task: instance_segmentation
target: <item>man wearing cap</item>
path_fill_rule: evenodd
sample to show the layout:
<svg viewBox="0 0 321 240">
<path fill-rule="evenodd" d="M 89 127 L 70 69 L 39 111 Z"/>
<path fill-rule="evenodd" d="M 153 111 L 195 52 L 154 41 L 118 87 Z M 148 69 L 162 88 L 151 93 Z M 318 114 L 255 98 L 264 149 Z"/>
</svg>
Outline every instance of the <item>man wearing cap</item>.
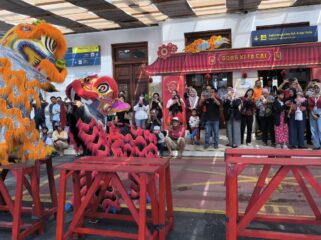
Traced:
<svg viewBox="0 0 321 240">
<path fill-rule="evenodd" d="M 178 117 L 173 117 L 171 122 L 168 134 L 165 140 L 166 145 L 169 151 L 171 157 L 172 156 L 173 158 L 173 154 L 172 151 L 174 150 L 178 150 L 178 158 L 181 158 L 182 156 L 183 151 L 185 147 L 185 127 L 181 125 L 181 124 Z"/>
<path fill-rule="evenodd" d="M 157 146 L 161 157 L 163 157 L 163 155 L 165 144 L 165 137 L 161 130 L 160 126 L 156 125 L 154 125 L 153 128 L 152 132 L 156 135 L 157 139 Z"/>
</svg>

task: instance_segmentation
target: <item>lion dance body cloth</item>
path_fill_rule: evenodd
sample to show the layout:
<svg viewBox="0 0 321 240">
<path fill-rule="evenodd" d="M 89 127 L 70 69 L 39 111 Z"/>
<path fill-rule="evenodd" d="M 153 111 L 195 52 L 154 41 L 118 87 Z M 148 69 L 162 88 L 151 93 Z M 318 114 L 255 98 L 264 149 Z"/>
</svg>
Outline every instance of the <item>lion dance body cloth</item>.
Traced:
<svg viewBox="0 0 321 240">
<path fill-rule="evenodd" d="M 32 107 L 30 102 L 35 101 L 38 108 L 40 105 L 39 90 L 50 91 L 56 90 L 51 82 L 62 83 L 65 79 L 67 72 L 64 62 L 62 59 L 67 49 L 66 42 L 61 32 L 50 24 L 42 21 L 38 21 L 31 24 L 20 24 L 9 30 L 1 40 L 0 51 L 0 164 L 7 163 L 9 155 L 13 155 L 19 159 L 24 160 L 30 160 L 43 158 L 47 156 L 52 150 L 44 145 L 39 136 L 39 132 L 36 130 L 34 121 L 29 118 Z"/>
<path fill-rule="evenodd" d="M 109 133 L 105 131 L 102 123 L 105 117 L 110 114 L 130 110 L 130 105 L 117 99 L 118 93 L 118 87 L 115 80 L 107 76 L 99 77 L 96 75 L 84 78 L 75 80 L 66 88 L 66 95 L 75 103 L 72 112 L 68 117 L 70 121 L 69 124 L 70 128 L 69 137 L 76 151 L 81 149 L 85 155 L 99 156 L 132 157 L 158 157 L 157 140 L 155 135 L 146 130 L 130 127 L 124 132 L 113 124 L 109 122 Z M 120 209 L 119 199 L 111 184 L 104 195 L 105 197 L 101 204 L 102 208 L 106 211 L 114 212 Z M 130 184 L 129 194 L 134 198 L 139 197 L 139 179 L 133 174 L 129 174 Z M 87 187 L 85 183 L 86 176 L 84 174 L 81 178 L 82 191 L 81 192 L 82 196 L 86 195 Z M 91 176 L 95 178 L 95 172 Z"/>
</svg>

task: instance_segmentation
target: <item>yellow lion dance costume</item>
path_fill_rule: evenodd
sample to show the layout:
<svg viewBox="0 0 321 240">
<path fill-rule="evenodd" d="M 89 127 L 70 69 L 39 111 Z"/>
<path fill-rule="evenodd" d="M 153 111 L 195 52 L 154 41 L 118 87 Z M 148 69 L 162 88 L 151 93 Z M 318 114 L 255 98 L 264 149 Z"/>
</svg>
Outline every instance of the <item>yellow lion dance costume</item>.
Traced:
<svg viewBox="0 0 321 240">
<path fill-rule="evenodd" d="M 38 21 L 31 24 L 20 24 L 9 30 L 1 40 L 0 51 L 0 164 L 6 164 L 10 155 L 22 160 L 34 160 L 46 157 L 52 150 L 44 145 L 40 138 L 39 133 L 35 127 L 34 121 L 29 118 L 30 112 L 32 108 L 31 102 L 35 100 L 37 107 L 40 107 L 39 90 L 52 91 L 55 89 L 51 82 L 61 83 L 66 79 L 67 72 L 63 58 L 67 49 L 66 42 L 61 32 L 51 25 L 43 21 Z"/>
</svg>

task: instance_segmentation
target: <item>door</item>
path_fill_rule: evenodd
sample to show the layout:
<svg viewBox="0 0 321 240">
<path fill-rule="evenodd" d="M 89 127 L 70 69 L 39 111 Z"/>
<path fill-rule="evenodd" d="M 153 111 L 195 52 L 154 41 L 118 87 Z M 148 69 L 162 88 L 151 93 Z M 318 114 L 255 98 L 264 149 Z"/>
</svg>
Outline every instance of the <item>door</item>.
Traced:
<svg viewBox="0 0 321 240">
<path fill-rule="evenodd" d="M 142 74 L 141 69 L 141 65 L 145 63 L 146 64 L 148 59 L 147 48 L 147 44 L 145 41 L 144 43 L 122 44 L 113 45 L 113 57 L 114 73 L 114 77 L 118 84 L 119 91 L 125 91 L 126 101 L 133 106 L 137 102 L 138 97 L 141 93 L 148 94 L 148 78 Z"/>
</svg>

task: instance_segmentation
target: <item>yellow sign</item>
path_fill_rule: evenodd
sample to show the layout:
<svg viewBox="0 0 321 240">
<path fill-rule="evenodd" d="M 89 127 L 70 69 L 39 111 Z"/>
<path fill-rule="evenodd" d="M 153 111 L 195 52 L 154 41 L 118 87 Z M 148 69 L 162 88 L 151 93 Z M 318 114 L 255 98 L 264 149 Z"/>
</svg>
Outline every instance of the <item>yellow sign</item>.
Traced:
<svg viewBox="0 0 321 240">
<path fill-rule="evenodd" d="M 268 60 L 270 57 L 270 53 L 266 52 L 257 52 L 255 53 L 244 53 L 228 54 L 224 54 L 219 57 L 219 60 L 222 62 L 236 62 L 249 61 Z"/>
<path fill-rule="evenodd" d="M 98 52 L 99 52 L 99 47 L 101 46 L 97 45 L 95 46 L 90 46 L 74 47 L 72 48 L 72 52 L 73 54 L 82 53 Z"/>
<path fill-rule="evenodd" d="M 261 35 L 261 40 L 263 41 L 267 40 L 267 35 L 263 34 L 265 35 Z"/>
</svg>

